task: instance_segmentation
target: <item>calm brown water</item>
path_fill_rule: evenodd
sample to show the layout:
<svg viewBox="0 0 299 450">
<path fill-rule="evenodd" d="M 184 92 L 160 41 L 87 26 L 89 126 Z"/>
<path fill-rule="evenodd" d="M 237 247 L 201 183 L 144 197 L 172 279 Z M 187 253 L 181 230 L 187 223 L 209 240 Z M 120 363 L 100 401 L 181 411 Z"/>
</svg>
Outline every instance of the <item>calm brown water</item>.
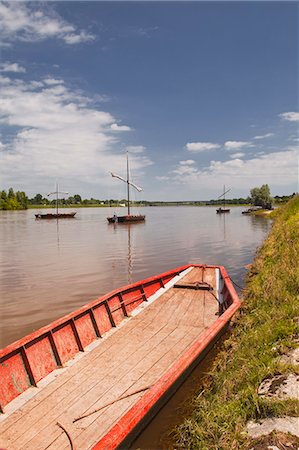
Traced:
<svg viewBox="0 0 299 450">
<path fill-rule="evenodd" d="M 55 220 L 35 220 L 36 210 L 18 211 L 0 211 L 0 237 L 1 241 L 0 272 L 0 288 L 1 296 L 0 309 L 1 325 L 0 348 L 14 341 L 109 291 L 115 288 L 182 265 L 189 262 L 200 263 L 220 264 L 224 265 L 235 282 L 242 285 L 246 270 L 244 266 L 252 260 L 256 249 L 260 245 L 270 226 L 269 220 L 261 217 L 242 216 L 241 212 L 242 208 L 232 208 L 229 215 L 217 215 L 214 207 L 148 207 L 137 211 L 146 214 L 146 223 L 127 225 L 121 224 L 109 225 L 105 218 L 116 210 L 109 208 L 79 208 L 75 219 Z"/>
</svg>

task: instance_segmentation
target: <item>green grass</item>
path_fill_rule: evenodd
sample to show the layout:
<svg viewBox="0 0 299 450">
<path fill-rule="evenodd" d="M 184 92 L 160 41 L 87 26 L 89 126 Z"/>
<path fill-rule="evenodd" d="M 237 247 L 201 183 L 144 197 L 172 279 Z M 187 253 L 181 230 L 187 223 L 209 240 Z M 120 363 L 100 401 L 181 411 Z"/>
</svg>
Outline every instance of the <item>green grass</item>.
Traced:
<svg viewBox="0 0 299 450">
<path fill-rule="evenodd" d="M 206 378 L 201 395 L 194 399 L 194 412 L 175 432 L 176 444 L 174 448 L 219 450 L 247 448 L 249 444 L 249 438 L 245 430 L 247 420 L 290 414 L 298 416 L 299 408 L 298 402 L 293 400 L 281 401 L 273 399 L 262 398 L 257 395 L 258 386 L 268 376 L 296 371 L 296 368 L 279 362 L 277 357 L 287 348 L 293 345 L 294 338 L 298 336 L 299 300 L 299 197 L 297 196 L 273 213 L 275 220 L 270 234 L 259 251 L 248 275 L 243 304 L 232 325 L 232 330 L 215 362 L 210 374 Z"/>
</svg>

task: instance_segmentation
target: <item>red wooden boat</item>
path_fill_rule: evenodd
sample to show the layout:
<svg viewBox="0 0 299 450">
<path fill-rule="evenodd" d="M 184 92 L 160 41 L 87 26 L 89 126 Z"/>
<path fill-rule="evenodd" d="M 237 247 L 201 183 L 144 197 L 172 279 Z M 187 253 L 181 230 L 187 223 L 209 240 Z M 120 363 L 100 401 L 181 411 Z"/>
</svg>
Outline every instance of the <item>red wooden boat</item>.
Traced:
<svg viewBox="0 0 299 450">
<path fill-rule="evenodd" d="M 0 447 L 6 449 L 100 449 L 128 448 L 137 435 L 226 329 L 231 318 L 240 305 L 240 301 L 223 266 L 194 265 L 190 264 L 115 290 L 10 345 L 0 352 L 0 402 L 1 406 L 0 423 Z"/>
</svg>

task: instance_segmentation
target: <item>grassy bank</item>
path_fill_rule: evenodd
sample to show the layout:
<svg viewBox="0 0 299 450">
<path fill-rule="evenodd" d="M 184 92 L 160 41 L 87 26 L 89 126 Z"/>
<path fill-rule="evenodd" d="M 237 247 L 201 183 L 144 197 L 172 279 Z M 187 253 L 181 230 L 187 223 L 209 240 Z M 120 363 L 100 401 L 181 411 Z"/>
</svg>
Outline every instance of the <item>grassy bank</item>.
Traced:
<svg viewBox="0 0 299 450">
<path fill-rule="evenodd" d="M 294 337 L 298 337 L 299 303 L 299 197 L 297 196 L 273 213 L 275 217 L 272 231 L 259 251 L 248 275 L 243 305 L 232 325 L 230 337 L 225 341 L 223 349 L 218 356 L 211 371 L 207 376 L 202 390 L 194 400 L 194 412 L 176 431 L 176 448 L 191 449 L 243 449 L 250 448 L 250 441 L 245 429 L 247 421 L 273 416 L 298 415 L 299 405 L 295 400 L 284 401 L 260 397 L 257 393 L 258 386 L 268 376 L 296 371 L 296 367 L 280 363 L 278 356 L 289 347 L 294 345 Z"/>
</svg>

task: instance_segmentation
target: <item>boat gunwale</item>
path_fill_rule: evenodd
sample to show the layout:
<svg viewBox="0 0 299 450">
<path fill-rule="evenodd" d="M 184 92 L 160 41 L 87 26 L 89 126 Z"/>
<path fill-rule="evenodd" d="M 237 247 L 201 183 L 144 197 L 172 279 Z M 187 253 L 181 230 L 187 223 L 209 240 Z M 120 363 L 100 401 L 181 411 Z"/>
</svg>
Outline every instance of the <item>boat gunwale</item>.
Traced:
<svg viewBox="0 0 299 450">
<path fill-rule="evenodd" d="M 172 274 L 177 275 L 184 270 L 190 267 L 201 267 L 203 266 L 207 268 L 220 268 L 220 266 L 214 266 L 199 264 L 187 264 L 171 270 L 136 282 L 113 290 L 84 305 L 76 310 L 71 312 L 70 313 L 59 318 L 18 340 L 12 343 L 0 350 L 0 357 L 1 359 L 8 355 L 8 354 L 18 350 L 53 330 L 55 330 L 61 326 L 83 314 L 95 307 L 104 304 L 111 298 L 120 293 L 127 293 L 142 285 L 148 285 L 160 279 L 162 279 Z"/>
<path fill-rule="evenodd" d="M 137 401 L 121 418 L 92 448 L 92 450 L 112 450 L 118 448 L 123 442 L 145 418 L 150 411 L 164 396 L 167 392 L 183 375 L 187 370 L 209 346 L 217 337 L 228 323 L 241 304 L 240 300 L 227 273 L 226 269 L 222 266 L 216 266 L 198 265 L 194 264 L 190 266 L 198 267 L 219 268 L 226 287 L 231 295 L 232 303 L 210 327 L 200 334 L 196 340 L 186 351 L 154 385 L 140 397 Z"/>
</svg>

